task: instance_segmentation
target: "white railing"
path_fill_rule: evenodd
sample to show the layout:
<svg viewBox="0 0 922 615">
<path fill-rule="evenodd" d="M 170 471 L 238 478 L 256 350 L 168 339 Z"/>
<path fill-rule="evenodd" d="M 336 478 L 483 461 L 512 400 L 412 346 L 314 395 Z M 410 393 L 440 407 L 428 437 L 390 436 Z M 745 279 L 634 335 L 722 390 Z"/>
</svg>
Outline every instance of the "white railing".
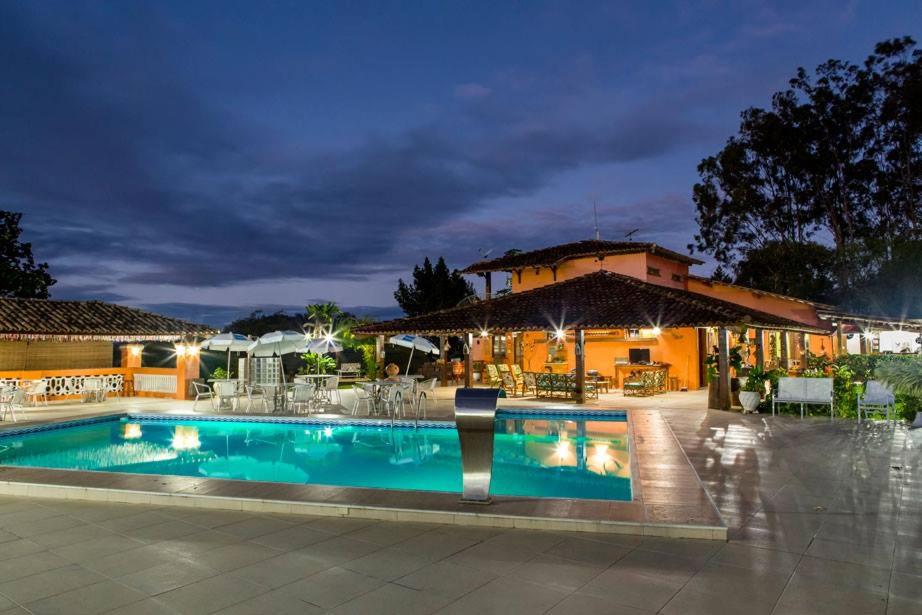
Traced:
<svg viewBox="0 0 922 615">
<path fill-rule="evenodd" d="M 138 373 L 134 375 L 134 392 L 163 393 L 175 394 L 177 391 L 177 379 L 176 375 L 170 374 L 166 375 L 160 374 L 148 374 Z"/>
<path fill-rule="evenodd" d="M 47 385 L 47 396 L 78 396 L 84 392 L 86 380 L 94 380 L 103 382 L 103 390 L 109 393 L 121 394 L 124 386 L 124 376 L 120 374 L 110 374 L 94 375 L 45 376 L 34 379 L 44 381 Z M 5 386 L 19 387 L 23 385 L 23 380 L 16 378 L 7 378 L 0 381 Z M 26 379 L 25 382 L 32 382 L 33 379 Z"/>
</svg>

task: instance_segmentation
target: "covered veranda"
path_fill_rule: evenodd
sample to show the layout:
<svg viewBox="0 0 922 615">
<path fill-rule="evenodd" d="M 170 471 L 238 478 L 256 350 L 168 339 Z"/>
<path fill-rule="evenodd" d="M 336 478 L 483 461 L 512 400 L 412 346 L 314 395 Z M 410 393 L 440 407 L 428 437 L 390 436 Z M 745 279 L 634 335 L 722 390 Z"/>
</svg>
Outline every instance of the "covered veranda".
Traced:
<svg viewBox="0 0 922 615">
<path fill-rule="evenodd" d="M 516 350 L 502 360 L 536 372 L 563 372 L 572 378 L 573 402 L 586 403 L 592 388 L 587 385 L 587 371 L 617 374 L 621 356 L 629 356 L 630 348 L 648 349 L 647 363 L 663 366 L 681 385 L 675 388 L 693 391 L 703 386 L 703 360 L 711 351 L 707 340 L 716 339 L 719 408 L 731 408 L 729 352 L 731 333 L 748 329 L 829 335 L 827 330 L 696 293 L 656 285 L 613 272 L 600 271 L 558 283 L 415 317 L 372 324 L 356 329 L 357 334 L 378 336 L 379 351 L 388 335 L 408 333 L 441 338 L 456 337 L 463 339 L 463 385 L 474 386 L 474 351 L 479 341 L 500 337 Z"/>
</svg>

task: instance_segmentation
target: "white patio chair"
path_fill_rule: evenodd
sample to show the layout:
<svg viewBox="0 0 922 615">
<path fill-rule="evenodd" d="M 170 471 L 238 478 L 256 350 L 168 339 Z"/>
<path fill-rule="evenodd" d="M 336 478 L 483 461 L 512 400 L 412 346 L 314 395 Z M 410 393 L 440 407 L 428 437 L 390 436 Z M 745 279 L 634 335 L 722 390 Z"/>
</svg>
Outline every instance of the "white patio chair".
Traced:
<svg viewBox="0 0 922 615">
<path fill-rule="evenodd" d="M 418 421 L 421 412 L 424 419 L 426 418 L 426 414 L 428 398 L 430 394 L 435 398 L 435 390 L 438 384 L 438 378 L 433 378 L 418 384 L 418 394 L 416 400 L 416 420 Z"/>
<path fill-rule="evenodd" d="M 858 421 L 869 420 L 868 410 L 878 411 L 883 410 L 886 412 L 886 420 L 890 423 L 891 417 L 891 409 L 894 409 L 893 417 L 896 421 L 895 404 L 895 395 L 891 387 L 881 381 L 873 380 L 869 380 L 866 384 L 865 391 L 858 397 Z"/>
<path fill-rule="evenodd" d="M 14 423 L 17 422 L 16 410 L 23 412 L 25 409 L 26 395 L 24 390 L 20 389 L 13 389 L 0 405 L 0 419 L 5 420 L 5 416 L 9 413 Z"/>
<path fill-rule="evenodd" d="M 84 380 L 81 392 L 82 400 L 84 402 L 92 401 L 97 403 L 105 400 L 106 393 L 101 379 L 97 378 L 88 378 Z"/>
<path fill-rule="evenodd" d="M 48 383 L 43 379 L 32 382 L 32 386 L 26 391 L 26 395 L 29 400 L 30 405 L 36 406 L 41 398 L 43 405 L 48 406 Z"/>
<path fill-rule="evenodd" d="M 339 391 L 339 386 L 340 376 L 331 376 L 323 380 L 324 398 L 331 404 L 342 405 L 342 400 Z"/>
<path fill-rule="evenodd" d="M 293 413 L 298 414 L 301 408 L 307 408 L 307 415 L 310 415 L 315 395 L 315 386 L 312 384 L 302 384 L 300 383 L 293 386 L 289 393 L 290 396 L 288 401 Z"/>
<path fill-rule="evenodd" d="M 361 405 L 365 403 L 366 413 L 370 417 L 374 404 L 374 399 L 372 395 L 364 386 L 357 384 L 353 384 L 353 390 L 355 397 L 355 399 L 352 410 L 352 415 L 355 416 Z"/>
<path fill-rule="evenodd" d="M 403 408 L 404 387 L 398 384 L 387 385 L 384 397 L 384 407 L 386 412 L 393 421 L 399 414 Z"/>
<path fill-rule="evenodd" d="M 207 399 L 214 409 L 214 394 L 211 388 L 207 384 L 199 382 L 193 381 L 192 384 L 195 395 L 192 411 L 195 411 L 197 404 L 200 400 Z"/>
<path fill-rule="evenodd" d="M 218 408 L 229 402 L 232 411 L 236 411 L 238 403 L 237 386 L 236 382 L 226 381 L 214 382 L 213 391 L 214 402 Z"/>
<path fill-rule="evenodd" d="M 245 386 L 245 390 L 247 398 L 247 406 L 244 412 L 249 413 L 252 408 L 254 401 L 258 401 L 263 407 L 263 411 L 268 414 L 270 411 L 270 401 L 265 390 L 261 385 L 255 384 L 249 384 Z"/>
</svg>

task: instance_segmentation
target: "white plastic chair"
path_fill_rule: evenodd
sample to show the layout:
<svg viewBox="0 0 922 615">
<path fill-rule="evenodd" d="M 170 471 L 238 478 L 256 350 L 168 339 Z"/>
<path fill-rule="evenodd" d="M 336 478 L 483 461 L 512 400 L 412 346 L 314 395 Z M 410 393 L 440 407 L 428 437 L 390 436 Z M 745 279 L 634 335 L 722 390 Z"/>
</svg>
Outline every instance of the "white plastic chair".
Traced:
<svg viewBox="0 0 922 615">
<path fill-rule="evenodd" d="M 48 383 L 43 379 L 39 380 L 33 382 L 31 388 L 26 391 L 26 395 L 29 399 L 30 404 L 34 406 L 38 405 L 38 402 L 41 398 L 43 405 L 48 406 Z"/>
<path fill-rule="evenodd" d="M 340 376 L 331 376 L 323 380 L 324 398 L 331 404 L 336 403 L 337 405 L 341 405 L 342 401 L 339 391 L 339 384 Z"/>
<path fill-rule="evenodd" d="M 254 384 L 246 385 L 245 388 L 247 399 L 247 406 L 245 412 L 249 413 L 252 408 L 254 401 L 258 400 L 263 407 L 263 411 L 268 414 L 270 410 L 270 403 L 265 390 L 262 386 Z"/>
<path fill-rule="evenodd" d="M 315 392 L 315 388 L 313 384 L 304 384 L 298 383 L 291 389 L 290 394 L 289 403 L 294 413 L 299 413 L 299 408 L 306 407 L 308 416 L 310 415 Z"/>
<path fill-rule="evenodd" d="M 365 403 L 366 413 L 369 417 L 371 415 L 374 403 L 374 399 L 370 392 L 364 387 L 358 384 L 353 384 L 353 390 L 355 397 L 355 399 L 352 410 L 352 415 L 355 416 L 361 404 Z"/>
<path fill-rule="evenodd" d="M 208 399 L 214 408 L 214 394 L 210 387 L 203 383 L 193 381 L 192 384 L 195 395 L 192 411 L 195 411 L 198 402 L 203 399 Z"/>
<path fill-rule="evenodd" d="M 228 401 L 232 411 L 236 411 L 237 407 L 237 383 L 229 381 L 220 381 L 213 384 L 213 398 L 218 408 L 222 407 Z"/>
<path fill-rule="evenodd" d="M 387 385 L 386 393 L 384 399 L 385 410 L 390 416 L 392 422 L 402 410 L 403 405 L 404 387 L 398 384 L 394 384 L 392 385 Z"/>
<path fill-rule="evenodd" d="M 886 413 L 886 420 L 890 423 L 891 417 L 891 409 L 894 409 L 893 417 L 896 421 L 895 404 L 895 395 L 891 387 L 880 381 L 875 380 L 871 380 L 866 383 L 865 392 L 858 397 L 858 421 L 869 420 L 868 410 L 884 410 Z"/>
<path fill-rule="evenodd" d="M 102 380 L 98 378 L 87 378 L 84 381 L 81 393 L 83 402 L 93 401 L 98 403 L 105 399 L 105 392 Z"/>
<path fill-rule="evenodd" d="M 0 418 L 4 418 L 8 412 L 11 416 L 13 422 L 17 422 L 16 410 L 23 412 L 25 408 L 26 394 L 22 389 L 14 389 L 9 395 L 8 399 L 1 404 L 0 405 Z"/>
</svg>

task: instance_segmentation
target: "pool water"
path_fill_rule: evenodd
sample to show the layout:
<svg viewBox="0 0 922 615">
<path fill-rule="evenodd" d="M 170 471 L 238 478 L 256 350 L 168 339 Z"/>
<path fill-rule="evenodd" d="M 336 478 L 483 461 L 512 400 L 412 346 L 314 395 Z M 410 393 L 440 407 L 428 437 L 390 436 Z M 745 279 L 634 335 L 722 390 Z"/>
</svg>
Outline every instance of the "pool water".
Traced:
<svg viewBox="0 0 922 615">
<path fill-rule="evenodd" d="M 309 422 L 279 423 L 248 421 L 179 420 L 150 417 L 114 417 L 110 420 L 24 434 L 0 436 L 0 464 L 4 465 L 277 482 L 461 493 L 462 474 L 458 433 L 453 427 L 392 427 L 381 423 L 345 424 Z M 507 416 L 496 419 L 492 493 L 496 495 L 620 500 L 631 500 L 630 461 L 627 423 L 624 414 L 614 413 L 611 418 L 542 417 L 514 418 Z"/>
</svg>

